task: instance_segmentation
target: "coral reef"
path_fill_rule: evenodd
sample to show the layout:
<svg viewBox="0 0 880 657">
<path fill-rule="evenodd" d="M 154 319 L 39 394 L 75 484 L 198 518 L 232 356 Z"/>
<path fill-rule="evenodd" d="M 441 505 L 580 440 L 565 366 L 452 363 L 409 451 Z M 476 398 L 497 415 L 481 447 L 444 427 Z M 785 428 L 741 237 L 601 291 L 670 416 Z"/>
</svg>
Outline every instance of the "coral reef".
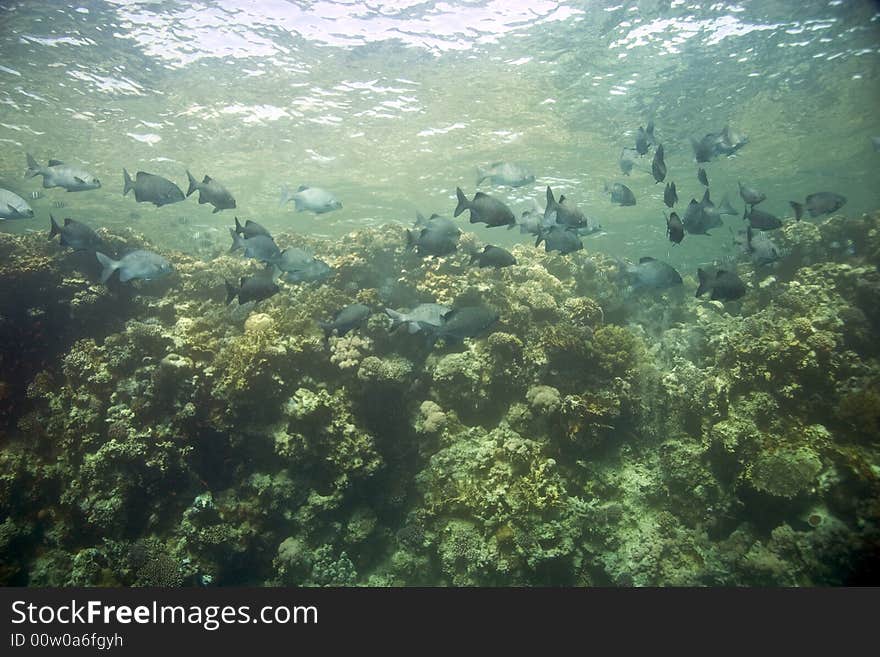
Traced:
<svg viewBox="0 0 880 657">
<path fill-rule="evenodd" d="M 0 515 L 0 583 L 62 586 L 351 585 L 817 585 L 880 582 L 880 348 L 880 215 L 786 224 L 779 236 L 785 255 L 775 267 L 740 266 L 750 292 L 735 305 L 694 298 L 692 294 L 631 292 L 620 279 L 617 262 L 582 250 L 563 256 L 522 245 L 513 248 L 518 264 L 499 270 L 468 267 L 466 233 L 458 253 L 427 259 L 408 252 L 399 226 L 360 230 L 339 243 L 279 234 L 279 244 L 306 244 L 335 268 L 324 282 L 282 285 L 281 292 L 257 304 L 223 306 L 223 280 L 250 273 L 253 263 L 220 254 L 208 263 L 171 251 L 175 274 L 161 281 L 100 285 L 97 265 L 83 254 L 65 253 L 39 235 L 0 236 L 3 285 L 0 324 Z M 383 307 L 409 307 L 422 302 L 492 306 L 501 318 L 487 334 L 450 345 L 392 329 Z M 325 336 L 317 324 L 352 302 L 368 305 L 373 315 L 345 336 Z M 152 246 L 133 231 L 102 235 L 114 249 Z"/>
</svg>

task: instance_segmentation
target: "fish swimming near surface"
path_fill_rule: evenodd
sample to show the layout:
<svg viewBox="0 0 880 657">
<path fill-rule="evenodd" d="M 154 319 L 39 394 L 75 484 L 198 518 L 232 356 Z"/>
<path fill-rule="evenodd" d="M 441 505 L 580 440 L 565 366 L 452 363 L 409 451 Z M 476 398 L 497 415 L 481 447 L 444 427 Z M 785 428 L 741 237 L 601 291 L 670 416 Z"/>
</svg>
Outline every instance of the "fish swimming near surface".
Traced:
<svg viewBox="0 0 880 657">
<path fill-rule="evenodd" d="M 682 284 L 682 279 L 678 272 L 669 264 L 651 257 L 641 257 L 637 265 L 624 265 L 624 273 L 631 282 L 633 289 L 649 288 L 654 289 L 664 289 Z"/>
<path fill-rule="evenodd" d="M 133 279 L 152 280 L 168 275 L 173 271 L 173 267 L 167 259 L 156 253 L 144 250 L 136 250 L 127 254 L 117 261 L 99 251 L 95 253 L 97 259 L 102 266 L 101 282 L 106 283 L 115 271 L 119 270 L 119 281 L 126 282 Z"/>
<path fill-rule="evenodd" d="M 721 215 L 718 210 L 711 201 L 708 188 L 704 193 L 703 199 L 699 202 L 692 198 L 681 221 L 688 234 L 709 235 L 708 231 L 722 225 Z"/>
<path fill-rule="evenodd" d="M 674 211 L 666 218 L 667 232 L 667 236 L 671 242 L 678 244 L 683 240 L 685 233 L 684 226 L 678 215 Z"/>
<path fill-rule="evenodd" d="M 101 238 L 92 228 L 85 224 L 74 220 L 70 218 L 65 218 L 63 227 L 59 225 L 50 213 L 50 232 L 48 238 L 50 241 L 55 235 L 60 235 L 60 242 L 61 246 L 69 247 L 76 251 L 83 250 L 97 250 L 105 248 L 104 242 Z"/>
<path fill-rule="evenodd" d="M 11 191 L 0 188 L 0 219 L 22 219 L 34 217 L 34 211 L 24 199 Z"/>
<path fill-rule="evenodd" d="M 443 325 L 451 309 L 449 306 L 433 303 L 424 303 L 417 306 L 408 312 L 401 312 L 385 307 L 385 312 L 392 320 L 392 329 L 401 326 L 405 326 L 408 333 L 413 334 L 422 331 L 430 332 Z"/>
<path fill-rule="evenodd" d="M 480 305 L 455 308 L 444 315 L 445 322 L 437 328 L 433 335 L 437 338 L 442 338 L 449 342 L 460 342 L 469 337 L 476 337 L 484 333 L 499 320 L 499 314 L 489 307 Z"/>
<path fill-rule="evenodd" d="M 817 192 L 807 196 L 804 204 L 792 201 L 789 202 L 795 214 L 796 221 L 800 221 L 802 217 L 805 207 L 812 218 L 834 212 L 843 207 L 847 201 L 846 197 L 833 192 Z"/>
<path fill-rule="evenodd" d="M 748 137 L 739 133 L 734 132 L 727 125 L 720 133 L 708 133 L 698 140 L 692 137 L 691 141 L 696 161 L 700 163 L 708 162 L 722 154 L 729 156 L 733 155 L 741 148 L 749 142 Z"/>
<path fill-rule="evenodd" d="M 136 202 L 150 202 L 158 207 L 182 201 L 186 198 L 181 189 L 173 182 L 161 176 L 140 171 L 137 172 L 135 181 L 132 180 L 127 170 L 123 167 L 124 179 L 124 185 L 123 196 L 133 189 Z"/>
<path fill-rule="evenodd" d="M 239 286 L 237 287 L 228 281 L 224 281 L 227 294 L 226 301 L 227 306 L 237 296 L 239 305 L 251 302 L 259 302 L 276 294 L 280 289 L 275 281 L 274 268 L 270 266 L 261 272 L 248 277 L 241 277 Z"/>
<path fill-rule="evenodd" d="M 738 299 L 746 293 L 746 288 L 745 284 L 736 273 L 719 269 L 714 274 L 707 272 L 702 269 L 698 269 L 698 275 L 699 285 L 697 290 L 695 296 L 699 297 L 709 291 L 711 300 L 720 300 L 725 301 Z"/>
<path fill-rule="evenodd" d="M 415 225 L 417 230 L 406 230 L 408 248 L 414 249 L 419 255 L 442 256 L 452 253 L 456 250 L 459 237 L 461 232 L 457 225 L 446 217 L 434 214 L 428 219 L 419 214 Z"/>
<path fill-rule="evenodd" d="M 636 205 L 636 199 L 632 191 L 625 185 L 616 181 L 609 187 L 606 182 L 604 188 L 606 193 L 610 193 L 611 201 L 622 206 L 632 206 Z"/>
<path fill-rule="evenodd" d="M 486 168 L 477 167 L 477 178 L 476 185 L 479 185 L 488 178 L 492 184 L 514 187 L 518 187 L 531 183 L 535 181 L 535 177 L 530 168 L 520 163 L 504 162 L 494 162 Z"/>
<path fill-rule="evenodd" d="M 213 214 L 225 209 L 232 209 L 236 208 L 236 202 L 233 195 L 220 183 L 206 174 L 202 182 L 198 182 L 188 169 L 187 174 L 189 185 L 186 197 L 188 197 L 198 190 L 199 194 L 198 204 L 209 203 L 214 206 Z"/>
<path fill-rule="evenodd" d="M 52 159 L 45 167 L 39 164 L 30 153 L 26 154 L 28 167 L 26 173 L 29 178 L 39 175 L 43 176 L 43 188 L 61 187 L 70 192 L 97 189 L 101 187 L 100 181 L 91 173 L 81 168 L 65 164 L 61 161 Z"/>
<path fill-rule="evenodd" d="M 667 172 L 667 168 L 664 159 L 664 149 L 662 144 L 658 144 L 656 148 L 652 163 L 652 174 L 655 180 L 655 183 L 664 182 Z"/>
<path fill-rule="evenodd" d="M 456 217 L 466 210 L 470 210 L 470 223 L 486 223 L 488 227 L 505 226 L 516 226 L 515 216 L 508 206 L 498 199 L 478 191 L 472 200 L 467 199 L 460 187 L 456 187 L 457 203 L 453 216 Z"/>
<path fill-rule="evenodd" d="M 316 214 L 323 214 L 343 208 L 342 202 L 332 193 L 324 189 L 302 185 L 298 187 L 296 192 L 292 193 L 286 188 L 281 192 L 280 205 L 284 205 L 292 200 L 294 204 L 296 212 L 310 211 Z"/>
<path fill-rule="evenodd" d="M 666 184 L 664 191 L 664 203 L 668 206 L 666 207 L 672 208 L 678 201 L 678 197 L 676 187 L 674 181 Z"/>
<path fill-rule="evenodd" d="M 703 185 L 709 188 L 709 184 L 707 174 L 704 168 L 699 168 L 697 174 L 698 181 Z"/>
<path fill-rule="evenodd" d="M 517 264 L 516 258 L 507 250 L 501 247 L 490 245 L 486 245 L 482 251 L 475 253 L 471 255 L 470 263 L 472 264 L 476 262 L 480 268 L 492 267 L 497 269 Z"/>
<path fill-rule="evenodd" d="M 328 336 L 334 333 L 339 336 L 343 336 L 352 330 L 360 326 L 372 314 L 370 308 L 362 304 L 355 303 L 347 306 L 341 310 L 331 322 L 319 322 L 319 326 L 324 330 L 326 336 Z"/>
<path fill-rule="evenodd" d="M 545 229 L 540 229 L 534 247 L 538 247 L 543 241 L 545 246 L 545 252 L 556 251 L 563 255 L 583 249 L 583 243 L 576 230 L 565 226 L 555 225 Z"/>
<path fill-rule="evenodd" d="M 555 223 L 559 225 L 567 226 L 576 228 L 587 225 L 588 221 L 584 213 L 580 210 L 572 203 L 568 203 L 564 194 L 557 202 L 549 185 L 546 189 L 546 207 L 544 213 L 544 220 L 549 222 L 555 213 Z"/>
<path fill-rule="evenodd" d="M 229 230 L 233 243 L 230 249 L 230 253 L 242 249 L 245 257 L 259 260 L 268 263 L 273 263 L 281 256 L 281 252 L 272 238 L 262 234 L 255 235 L 254 237 L 246 238 L 236 233 L 234 229 L 230 228 Z"/>
<path fill-rule="evenodd" d="M 244 225 L 241 224 L 237 216 L 235 218 L 235 226 L 234 230 L 236 234 L 241 235 L 246 239 L 254 237 L 258 235 L 263 235 L 272 239 L 270 232 L 258 223 L 252 220 L 246 220 Z"/>
<path fill-rule="evenodd" d="M 766 230 L 773 230 L 781 227 L 782 223 L 780 219 L 769 213 L 759 210 L 758 208 L 752 207 L 747 213 L 745 218 L 748 219 L 751 228 L 763 231 Z"/>
</svg>

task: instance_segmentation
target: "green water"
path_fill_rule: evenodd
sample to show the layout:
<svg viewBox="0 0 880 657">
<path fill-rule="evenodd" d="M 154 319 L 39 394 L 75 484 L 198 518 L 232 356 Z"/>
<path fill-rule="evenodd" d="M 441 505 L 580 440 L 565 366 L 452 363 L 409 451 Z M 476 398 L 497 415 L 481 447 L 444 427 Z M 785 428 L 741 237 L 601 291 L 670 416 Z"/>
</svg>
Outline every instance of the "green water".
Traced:
<svg viewBox="0 0 880 657">
<path fill-rule="evenodd" d="M 36 204 L 36 221 L 4 224 L 3 230 L 43 229 L 51 201 L 63 200 L 63 214 L 98 225 L 130 225 L 159 242 L 171 229 L 176 239 L 167 246 L 186 247 L 185 233 L 174 226 L 179 217 L 203 226 L 228 226 L 232 214 L 258 220 L 268 227 L 338 237 L 360 227 L 390 222 L 410 223 L 416 212 L 452 214 L 456 186 L 473 195 L 476 166 L 499 160 L 523 161 L 536 171 L 536 184 L 517 189 L 481 187 L 507 201 L 517 214 L 543 199 L 546 184 L 566 195 L 602 224 L 608 234 L 587 241 L 587 248 L 620 257 L 658 256 L 687 268 L 729 254 L 730 233 L 691 240 L 686 248 L 670 250 L 664 239 L 662 188 L 650 176 L 650 153 L 628 179 L 616 165 L 620 148 L 633 145 L 636 128 L 653 118 L 682 204 L 702 193 L 688 140 L 729 124 L 751 141 L 735 158 L 722 157 L 706 166 L 715 202 L 727 193 L 739 205 L 736 180 L 744 180 L 769 195 L 764 210 L 789 217 L 788 203 L 814 191 L 833 190 L 848 197 L 847 212 L 858 214 L 880 205 L 871 137 L 880 133 L 878 67 L 880 28 L 872 2 L 751 2 L 707 8 L 680 3 L 463 3 L 459 5 L 391 3 L 374 7 L 329 3 L 299 6 L 295 3 L 21 3 L 6 4 L 1 11 L 0 184 L 25 196 L 39 187 L 39 179 L 23 180 L 24 153 L 88 165 L 104 183 L 101 191 L 72 194 L 53 188 Z M 163 174 L 186 189 L 185 169 L 221 180 L 237 198 L 239 209 L 216 215 L 193 201 L 157 209 L 121 196 L 123 167 Z M 278 207 L 279 189 L 302 184 L 325 187 L 344 201 L 343 211 L 319 217 Z M 603 190 L 604 182 L 627 182 L 639 201 L 635 207 L 614 207 Z M 476 228 L 479 238 L 510 246 L 522 237 Z"/>
</svg>

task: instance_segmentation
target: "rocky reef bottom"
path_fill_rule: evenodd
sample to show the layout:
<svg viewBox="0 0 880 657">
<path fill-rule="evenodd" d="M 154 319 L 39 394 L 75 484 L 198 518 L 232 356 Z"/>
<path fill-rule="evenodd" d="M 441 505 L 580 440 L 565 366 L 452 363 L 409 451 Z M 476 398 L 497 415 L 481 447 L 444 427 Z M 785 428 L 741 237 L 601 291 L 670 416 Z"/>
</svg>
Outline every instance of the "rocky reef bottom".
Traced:
<svg viewBox="0 0 880 657">
<path fill-rule="evenodd" d="M 94 254 L 68 251 L 38 234 L 0 237 L 0 584 L 40 586 L 348 585 L 469 585 L 660 586 L 880 584 L 880 213 L 787 224 L 779 233 L 785 256 L 773 266 L 737 265 L 749 288 L 743 299 L 729 303 L 694 298 L 695 276 L 687 272 L 684 286 L 664 292 L 627 290 L 613 259 L 582 251 L 563 256 L 516 246 L 517 264 L 500 270 L 471 268 L 465 251 L 440 260 L 407 252 L 404 231 L 398 225 L 358 231 L 341 243 L 279 234 L 279 246 L 308 246 L 333 267 L 333 277 L 320 283 L 290 285 L 258 304 L 225 305 L 225 282 L 257 270 L 256 263 L 220 253 L 209 260 L 162 250 L 176 271 L 160 281 L 100 284 Z M 393 330 L 383 308 L 411 307 L 422 302 L 492 306 L 501 318 L 487 334 L 458 343 L 430 343 L 423 335 Z M 374 311 L 360 329 L 326 337 L 318 324 L 354 301 Z M 134 231 L 101 234 L 115 248 L 155 248 Z"/>
</svg>

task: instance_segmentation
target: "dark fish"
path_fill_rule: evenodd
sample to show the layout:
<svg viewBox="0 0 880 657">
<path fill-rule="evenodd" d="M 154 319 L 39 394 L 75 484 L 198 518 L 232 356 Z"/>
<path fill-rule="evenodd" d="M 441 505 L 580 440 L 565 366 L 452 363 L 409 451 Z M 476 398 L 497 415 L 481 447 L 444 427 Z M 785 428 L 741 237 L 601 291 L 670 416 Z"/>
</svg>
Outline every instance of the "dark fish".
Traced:
<svg viewBox="0 0 880 657">
<path fill-rule="evenodd" d="M 720 214 L 711 201 L 709 194 L 709 190 L 707 189 L 701 202 L 697 202 L 693 197 L 685 212 L 682 222 L 687 233 L 692 234 L 709 235 L 708 230 L 722 225 Z"/>
<path fill-rule="evenodd" d="M 478 191 L 472 200 L 468 201 L 461 189 L 457 187 L 456 191 L 458 202 L 453 216 L 457 217 L 465 210 L 470 210 L 470 223 L 484 222 L 490 227 L 507 225 L 512 226 L 516 225 L 515 216 L 508 206 L 493 197 Z"/>
<path fill-rule="evenodd" d="M 477 178 L 476 185 L 478 185 L 488 178 L 492 184 L 516 187 L 531 183 L 535 181 L 535 177 L 530 168 L 520 163 L 502 162 L 494 162 L 486 168 L 477 167 Z"/>
<path fill-rule="evenodd" d="M 655 144 L 656 140 L 654 132 L 654 128 L 655 128 L 653 120 L 649 120 L 646 127 L 645 132 L 646 136 L 648 140 L 649 144 Z"/>
<path fill-rule="evenodd" d="M 714 275 L 706 272 L 702 269 L 698 269 L 699 286 L 695 296 L 699 297 L 708 291 L 712 291 L 710 297 L 713 300 L 733 300 L 742 297 L 746 291 L 745 283 L 735 273 L 724 270 L 717 270 Z"/>
<path fill-rule="evenodd" d="M 444 256 L 455 251 L 461 231 L 450 219 L 434 214 L 427 220 L 417 214 L 416 231 L 407 230 L 407 246 L 414 249 L 420 255 Z"/>
<path fill-rule="evenodd" d="M 83 169 L 65 164 L 58 160 L 49 160 L 48 165 L 44 167 L 36 162 L 30 153 L 26 154 L 28 166 L 26 174 L 29 178 L 38 175 L 43 175 L 43 188 L 62 187 L 69 192 L 96 189 L 101 187 L 100 181 L 91 173 Z"/>
<path fill-rule="evenodd" d="M 556 200 L 549 185 L 546 189 L 546 206 L 544 214 L 545 221 L 549 221 L 554 212 L 556 216 L 555 223 L 559 225 L 574 227 L 578 227 L 585 226 L 588 222 L 586 216 L 573 204 L 568 203 L 565 196 L 561 196 L 559 201 Z"/>
<path fill-rule="evenodd" d="M 677 191 L 674 181 L 666 185 L 664 192 L 664 203 L 668 206 L 666 207 L 672 208 L 678 201 Z"/>
<path fill-rule="evenodd" d="M 259 234 L 249 238 L 243 237 L 236 233 L 234 229 L 230 228 L 229 230 L 233 243 L 230 249 L 230 253 L 239 249 L 243 250 L 245 257 L 252 258 L 268 263 L 274 263 L 281 255 L 280 250 L 272 238 L 265 235 Z"/>
<path fill-rule="evenodd" d="M 766 199 L 766 195 L 762 192 L 750 187 L 743 186 L 741 182 L 738 182 L 740 195 L 746 204 L 754 206 L 760 203 Z"/>
<path fill-rule="evenodd" d="M 880 137 L 873 137 L 871 138 L 873 146 L 875 152 L 880 150 Z"/>
<path fill-rule="evenodd" d="M 337 335 L 342 336 L 361 325 L 371 314 L 370 308 L 362 304 L 355 303 L 345 307 L 338 313 L 333 321 L 329 322 L 319 322 L 319 326 L 324 330 L 325 334 L 329 336 L 335 332 Z"/>
<path fill-rule="evenodd" d="M 700 163 L 710 162 L 716 155 L 714 147 L 715 141 L 715 136 L 711 133 L 698 140 L 692 138 L 691 142 L 695 157 L 695 160 Z"/>
<path fill-rule="evenodd" d="M 844 196 L 831 192 L 819 192 L 807 195 L 804 205 L 790 200 L 790 204 L 795 212 L 796 221 L 800 221 L 805 207 L 812 218 L 835 212 L 846 204 L 847 200 Z"/>
<path fill-rule="evenodd" d="M 745 145 L 749 143 L 749 138 L 745 135 L 737 133 L 730 129 L 729 125 L 726 125 L 718 137 L 714 146 L 716 154 L 723 154 L 728 156 L 732 155 Z"/>
<path fill-rule="evenodd" d="M 708 177 L 707 179 L 707 174 L 704 168 L 699 168 L 697 174 L 698 181 L 703 185 L 707 187 L 709 186 Z"/>
<path fill-rule="evenodd" d="M 444 316 L 445 322 L 435 331 L 435 336 L 453 342 L 459 342 L 469 337 L 475 337 L 483 333 L 498 321 L 499 317 L 498 313 L 485 306 L 469 306 L 451 310 Z"/>
<path fill-rule="evenodd" d="M 268 230 L 255 221 L 247 220 L 243 226 L 237 217 L 235 217 L 235 234 L 242 235 L 245 239 L 249 239 L 258 235 L 263 235 L 271 239 L 272 237 Z"/>
<path fill-rule="evenodd" d="M 667 172 L 667 168 L 664 159 L 664 149 L 662 144 L 659 144 L 656 148 L 652 164 L 652 174 L 656 182 L 664 182 Z"/>
<path fill-rule="evenodd" d="M 102 266 L 101 282 L 105 284 L 115 271 L 120 270 L 119 281 L 124 282 L 134 279 L 152 280 L 169 274 L 173 269 L 169 261 L 160 255 L 146 250 L 136 250 L 127 254 L 117 261 L 98 251 L 95 254 L 97 259 Z"/>
<path fill-rule="evenodd" d="M 625 269 L 626 274 L 635 289 L 641 288 L 662 289 L 682 284 L 682 279 L 678 272 L 668 264 L 650 257 L 642 257 L 637 265 L 628 265 Z"/>
<path fill-rule="evenodd" d="M 631 206 L 636 205 L 636 199 L 632 191 L 626 186 L 621 183 L 615 182 L 610 188 L 606 183 L 605 188 L 606 193 L 610 192 L 612 202 L 624 206 Z"/>
<path fill-rule="evenodd" d="M 251 302 L 258 302 L 272 296 L 278 292 L 280 288 L 275 282 L 273 268 L 270 267 L 265 270 L 249 277 L 241 277 L 238 289 L 228 281 L 225 281 L 227 295 L 226 300 L 226 304 L 228 304 L 237 297 L 239 305 Z"/>
<path fill-rule="evenodd" d="M 104 247 L 104 242 L 91 227 L 70 218 L 65 218 L 63 228 L 59 225 L 50 213 L 50 233 L 48 239 L 50 240 L 56 235 L 60 235 L 60 242 L 61 246 L 70 247 L 76 251 L 83 250 L 97 250 Z"/>
<path fill-rule="evenodd" d="M 323 280 L 330 277 L 332 273 L 332 269 L 329 264 L 322 260 L 315 258 L 312 260 L 286 270 L 284 276 L 285 280 L 292 283 L 305 282 L 314 282 Z"/>
<path fill-rule="evenodd" d="M 189 187 L 185 197 L 188 197 L 197 190 L 199 191 L 199 204 L 209 203 L 214 206 L 213 214 L 225 209 L 232 209 L 236 207 L 236 201 L 230 192 L 221 184 L 207 175 L 205 175 L 203 180 L 200 184 L 187 169 L 187 175 L 189 182 Z"/>
<path fill-rule="evenodd" d="M 635 145 L 636 151 L 639 155 L 643 155 L 647 153 L 649 148 L 649 140 L 648 135 L 644 128 L 640 126 L 637 131 Z"/>
<path fill-rule="evenodd" d="M 490 267 L 501 268 L 517 264 L 516 258 L 510 252 L 503 248 L 492 245 L 486 245 L 482 252 L 474 253 L 471 257 L 470 263 L 478 262 L 480 268 Z"/>
<path fill-rule="evenodd" d="M 554 225 L 547 229 L 540 229 L 534 247 L 538 247 L 543 240 L 545 247 L 545 252 L 557 251 L 562 255 L 583 249 L 583 243 L 576 230 L 564 226 Z"/>
<path fill-rule="evenodd" d="M 124 167 L 124 186 L 123 197 L 130 191 L 134 190 L 136 202 L 150 202 L 158 207 L 182 201 L 186 198 L 181 189 L 174 183 L 161 176 L 140 171 L 136 175 L 136 180 L 132 182 L 132 178 Z"/>
<path fill-rule="evenodd" d="M 749 221 L 750 227 L 759 230 L 772 230 L 782 227 L 782 221 L 770 213 L 765 212 L 753 207 L 747 212 L 746 217 Z"/>
<path fill-rule="evenodd" d="M 666 219 L 667 231 L 667 235 L 670 241 L 678 245 L 684 238 L 684 225 L 676 213 L 672 212 Z"/>
</svg>

